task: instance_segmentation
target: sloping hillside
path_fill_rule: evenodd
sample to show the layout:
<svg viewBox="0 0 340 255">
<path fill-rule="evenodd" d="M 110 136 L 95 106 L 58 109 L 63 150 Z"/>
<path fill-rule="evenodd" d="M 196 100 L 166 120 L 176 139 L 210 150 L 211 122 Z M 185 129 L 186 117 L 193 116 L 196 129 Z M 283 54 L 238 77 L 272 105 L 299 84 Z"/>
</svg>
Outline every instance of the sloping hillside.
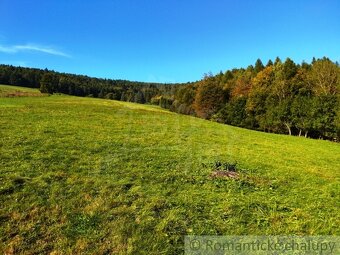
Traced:
<svg viewBox="0 0 340 255">
<path fill-rule="evenodd" d="M 136 253 L 143 251 L 150 254 L 175 254 L 183 252 L 183 236 L 189 234 L 205 235 L 226 234 L 282 234 L 339 235 L 339 210 L 340 145 L 332 142 L 256 132 L 169 112 L 157 107 L 107 100 L 54 95 L 49 97 L 28 97 L 0 98 L 0 253 L 26 253 L 80 254 Z M 225 166 L 236 164 L 236 172 L 228 176 Z"/>
<path fill-rule="evenodd" d="M 47 94 L 42 94 L 39 90 L 30 88 L 15 86 L 4 85 L 0 85 L 0 98 L 5 97 L 23 97 L 30 96 L 28 97 L 37 96 L 43 96 Z"/>
</svg>

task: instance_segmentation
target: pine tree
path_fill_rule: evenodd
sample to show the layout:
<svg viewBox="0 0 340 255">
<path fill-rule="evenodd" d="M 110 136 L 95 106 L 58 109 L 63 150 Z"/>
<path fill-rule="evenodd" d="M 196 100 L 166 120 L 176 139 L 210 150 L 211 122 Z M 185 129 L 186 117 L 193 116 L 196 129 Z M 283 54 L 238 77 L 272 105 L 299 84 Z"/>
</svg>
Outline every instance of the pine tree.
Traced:
<svg viewBox="0 0 340 255">
<path fill-rule="evenodd" d="M 260 59 L 256 59 L 258 60 L 256 61 L 254 69 L 255 73 L 258 73 L 264 69 L 264 66 L 261 60 Z"/>
<path fill-rule="evenodd" d="M 273 64 L 273 63 L 271 59 L 269 59 L 266 65 L 266 67 L 274 65 Z"/>
<path fill-rule="evenodd" d="M 282 63 L 281 59 L 277 56 L 274 62 L 274 65 L 281 64 Z"/>
<path fill-rule="evenodd" d="M 45 73 L 42 78 L 40 82 L 40 91 L 43 93 L 47 93 L 52 94 L 57 91 L 56 90 L 57 85 L 56 84 L 56 79 L 53 74 L 49 73 Z"/>
</svg>

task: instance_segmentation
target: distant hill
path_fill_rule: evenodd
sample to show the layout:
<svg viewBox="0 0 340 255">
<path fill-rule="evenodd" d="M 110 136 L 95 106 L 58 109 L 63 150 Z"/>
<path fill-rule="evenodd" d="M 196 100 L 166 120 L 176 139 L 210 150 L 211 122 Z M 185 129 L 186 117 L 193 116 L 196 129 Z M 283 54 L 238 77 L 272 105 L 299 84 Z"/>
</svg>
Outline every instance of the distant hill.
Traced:
<svg viewBox="0 0 340 255">
<path fill-rule="evenodd" d="M 182 84 L 163 84 L 92 78 L 87 76 L 61 73 L 45 70 L 0 65 L 0 83 L 26 87 L 37 88 L 44 93 L 60 93 L 78 96 L 110 99 L 123 101 L 157 105 L 175 112 L 194 116 L 240 127 L 274 133 L 285 134 L 337 141 L 340 139 L 340 65 L 325 57 L 321 59 L 314 59 L 310 64 L 305 62 L 297 64 L 289 58 L 284 61 L 278 58 L 264 65 L 259 58 L 254 65 L 243 68 L 228 70 L 215 75 L 207 74 L 199 81 Z"/>
</svg>

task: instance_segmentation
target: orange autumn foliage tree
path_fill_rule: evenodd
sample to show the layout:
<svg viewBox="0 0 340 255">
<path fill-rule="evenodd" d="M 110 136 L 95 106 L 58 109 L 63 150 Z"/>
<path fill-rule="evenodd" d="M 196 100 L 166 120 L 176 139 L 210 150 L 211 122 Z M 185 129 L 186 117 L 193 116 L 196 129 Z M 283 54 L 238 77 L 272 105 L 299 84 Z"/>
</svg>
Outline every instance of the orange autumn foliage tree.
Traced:
<svg viewBox="0 0 340 255">
<path fill-rule="evenodd" d="M 234 82 L 235 85 L 232 90 L 231 93 L 232 98 L 245 97 L 247 97 L 250 91 L 251 87 L 251 82 L 252 76 L 250 72 L 246 72 L 241 74 Z"/>
<path fill-rule="evenodd" d="M 196 115 L 202 118 L 210 119 L 212 115 L 216 113 L 226 102 L 229 94 L 225 91 L 221 85 L 219 80 L 215 77 L 206 76 L 203 80 L 199 82 L 194 101 L 193 105 Z"/>
</svg>

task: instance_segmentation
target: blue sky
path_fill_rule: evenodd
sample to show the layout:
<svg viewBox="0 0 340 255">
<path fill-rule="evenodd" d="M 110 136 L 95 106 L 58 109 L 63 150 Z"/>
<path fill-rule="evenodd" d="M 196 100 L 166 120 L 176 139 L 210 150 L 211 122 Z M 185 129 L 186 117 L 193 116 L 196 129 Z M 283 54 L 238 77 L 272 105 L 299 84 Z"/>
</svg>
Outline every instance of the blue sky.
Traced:
<svg viewBox="0 0 340 255">
<path fill-rule="evenodd" d="M 245 67 L 255 62 L 260 57 L 264 63 L 278 56 L 284 59 L 290 56 L 295 62 L 309 61 L 314 57 L 328 56 L 335 61 L 340 61 L 340 1 L 334 0 L 272 0 L 242 1 L 215 0 L 80 0 L 0 0 L 1 19 L 0 24 L 0 63 L 51 69 L 59 71 L 106 78 L 161 82 L 182 82 L 199 80 L 207 72 L 215 73 L 236 67 Z"/>
</svg>

